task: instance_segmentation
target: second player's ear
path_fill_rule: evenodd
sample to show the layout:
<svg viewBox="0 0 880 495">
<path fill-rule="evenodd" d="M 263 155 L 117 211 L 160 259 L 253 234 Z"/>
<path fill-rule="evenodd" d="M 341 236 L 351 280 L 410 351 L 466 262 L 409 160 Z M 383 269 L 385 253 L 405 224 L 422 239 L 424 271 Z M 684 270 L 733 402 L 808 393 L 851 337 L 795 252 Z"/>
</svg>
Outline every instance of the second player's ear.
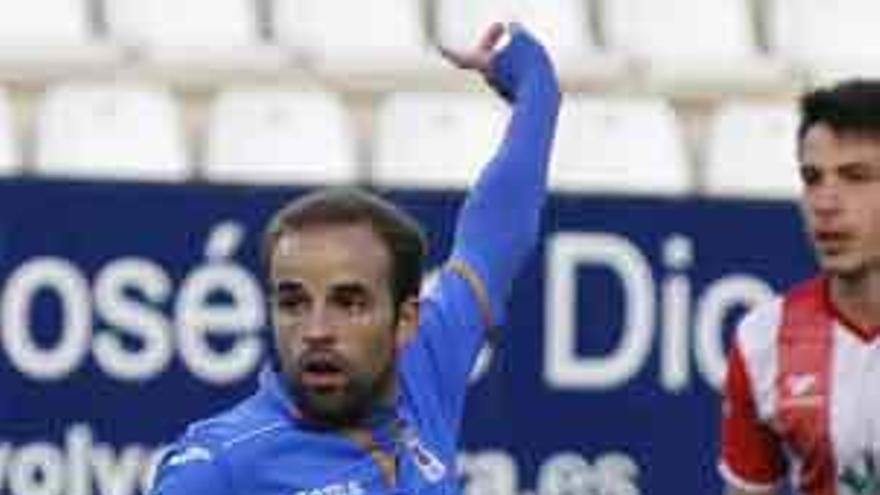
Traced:
<svg viewBox="0 0 880 495">
<path fill-rule="evenodd" d="M 410 296 L 400 303 L 396 325 L 395 344 L 398 349 L 403 348 L 416 333 L 418 328 L 420 307 L 419 304 L 419 298 L 414 296 Z"/>
</svg>

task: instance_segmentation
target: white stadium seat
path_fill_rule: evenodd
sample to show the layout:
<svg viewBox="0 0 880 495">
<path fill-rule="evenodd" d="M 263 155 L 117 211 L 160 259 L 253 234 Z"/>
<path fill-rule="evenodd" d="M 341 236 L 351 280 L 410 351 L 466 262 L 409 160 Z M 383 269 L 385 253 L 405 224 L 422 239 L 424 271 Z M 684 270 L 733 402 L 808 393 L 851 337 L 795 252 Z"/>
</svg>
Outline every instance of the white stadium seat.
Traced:
<svg viewBox="0 0 880 495">
<path fill-rule="evenodd" d="M 238 70 L 268 71 L 277 70 L 284 61 L 280 50 L 265 43 L 261 36 L 253 0 L 104 0 L 109 33 L 112 38 L 131 49 L 148 61 L 159 66 L 188 68 L 193 67 L 233 71 Z"/>
<path fill-rule="evenodd" d="M 769 46 L 777 55 L 791 60 L 812 77 L 825 81 L 854 76 L 880 76 L 880 5 L 876 0 L 775 0 L 768 3 L 766 15 Z"/>
<path fill-rule="evenodd" d="M 730 101 L 722 104 L 711 119 L 705 143 L 705 157 L 703 161 L 703 185 L 705 193 L 711 196 L 777 199 L 793 199 L 798 195 L 800 188 L 796 150 L 797 110 L 794 103 L 767 103 Z"/>
<path fill-rule="evenodd" d="M 92 28 L 86 0 L 29 0 L 25 2 L 7 2 L 0 7 L 0 41 L 3 45 L 54 44 L 60 46 L 81 44 L 92 38 Z"/>
<path fill-rule="evenodd" d="M 50 88 L 40 102 L 36 117 L 35 167 L 38 175 L 78 178 L 95 178 L 161 181 L 180 181 L 189 176 L 187 156 L 179 110 L 171 94 L 163 89 L 133 85 L 111 85 L 70 83 Z"/>
<path fill-rule="evenodd" d="M 666 196 L 684 195 L 693 192 L 693 173 L 687 155 L 681 128 L 674 111 L 666 100 L 655 98 L 629 99 L 606 99 L 591 97 L 574 97 L 568 99 L 562 108 L 550 176 L 551 188 L 566 193 L 621 194 Z"/>
<path fill-rule="evenodd" d="M 491 157 L 502 136 L 506 110 L 500 101 L 488 95 L 444 93 L 398 93 L 389 96 L 379 107 L 372 171 L 372 180 L 382 186 L 440 189 L 465 189 L 476 178 L 479 171 Z"/>
<path fill-rule="evenodd" d="M 8 72 L 41 70 L 46 73 L 83 66 L 104 66 L 119 61 L 121 52 L 107 43 L 100 42 L 95 33 L 92 14 L 88 0 L 29 0 L 17 2 L 6 1 L 0 4 L 0 67 Z"/>
<path fill-rule="evenodd" d="M 599 47 L 593 28 L 591 11 L 583 0 L 437 0 L 436 5 L 436 29 L 438 40 L 443 45 L 461 49 L 471 47 L 489 23 L 499 20 L 510 20 L 519 22 L 533 31 L 545 43 L 552 55 L 562 77 L 583 77 L 605 80 L 619 77 L 624 69 L 621 59 L 613 57 Z"/>
<path fill-rule="evenodd" d="M 15 118 L 11 107 L 8 92 L 4 89 L 0 87 L 0 177 L 5 176 L 13 175 L 20 171 L 21 163 L 21 151 L 15 130 Z"/>
<path fill-rule="evenodd" d="M 424 10 L 422 0 L 373 0 L 361 2 L 346 0 L 272 0 L 273 26 L 275 41 L 282 46 L 292 49 L 309 64 L 321 71 L 336 75 L 383 72 L 400 73 L 425 70 L 432 64 L 439 65 L 437 55 L 428 53 L 429 43 L 424 27 Z"/>
<path fill-rule="evenodd" d="M 223 91 L 214 102 L 210 111 L 203 173 L 209 181 L 263 184 L 287 184 L 320 185 L 353 183 L 358 177 L 355 134 L 351 118 L 337 95 L 323 92 L 302 92 L 238 89 Z"/>
<path fill-rule="evenodd" d="M 689 84 L 699 86 L 707 84 L 717 87 L 721 84 L 731 84 L 739 88 L 749 88 L 756 85 L 774 86 L 783 84 L 787 76 L 782 66 L 759 52 L 756 33 L 748 0 L 603 0 L 601 5 L 602 21 L 606 41 L 612 50 L 631 57 L 642 66 L 643 75 L 652 83 L 665 87 L 679 88 Z"/>
</svg>

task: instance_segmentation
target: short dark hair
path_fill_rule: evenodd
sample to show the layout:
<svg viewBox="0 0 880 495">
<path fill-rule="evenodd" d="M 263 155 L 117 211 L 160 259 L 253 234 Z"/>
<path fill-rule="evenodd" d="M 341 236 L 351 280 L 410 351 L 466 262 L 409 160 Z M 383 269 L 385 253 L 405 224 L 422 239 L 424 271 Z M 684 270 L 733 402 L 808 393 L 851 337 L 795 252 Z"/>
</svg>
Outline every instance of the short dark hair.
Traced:
<svg viewBox="0 0 880 495">
<path fill-rule="evenodd" d="M 800 101 L 800 112 L 801 118 L 798 130 L 798 142 L 802 141 L 805 135 L 814 124 L 821 123 L 826 124 L 836 133 L 860 133 L 880 135 L 880 80 L 852 79 L 824 88 L 817 89 L 803 95 Z"/>
<path fill-rule="evenodd" d="M 271 273 L 272 254 L 281 236 L 286 233 L 299 231 L 311 226 L 328 225 L 345 225 L 367 223 L 384 242 L 390 253 L 392 266 L 391 287 L 395 308 L 409 296 L 418 296 L 422 275 L 422 265 L 427 252 L 427 244 L 424 232 L 416 220 L 397 206 L 375 194 L 353 188 L 331 188 L 309 193 L 290 202 L 277 211 L 268 223 L 263 235 L 262 258 L 267 275 Z"/>
</svg>

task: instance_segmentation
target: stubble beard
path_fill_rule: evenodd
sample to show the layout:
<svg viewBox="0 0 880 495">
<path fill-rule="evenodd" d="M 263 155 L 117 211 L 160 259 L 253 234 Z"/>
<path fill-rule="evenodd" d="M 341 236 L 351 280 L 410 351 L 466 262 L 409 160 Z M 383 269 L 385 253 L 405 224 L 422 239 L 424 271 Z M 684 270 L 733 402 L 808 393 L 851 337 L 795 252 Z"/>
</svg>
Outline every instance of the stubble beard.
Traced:
<svg viewBox="0 0 880 495">
<path fill-rule="evenodd" d="M 347 370 L 348 379 L 343 387 L 329 391 L 321 391 L 305 386 L 300 378 L 298 371 L 288 375 L 296 406 L 301 414 L 308 420 L 330 428 L 342 428 L 355 426 L 362 423 L 376 406 L 387 396 L 393 387 L 397 370 L 393 354 L 377 375 L 372 376 Z"/>
</svg>

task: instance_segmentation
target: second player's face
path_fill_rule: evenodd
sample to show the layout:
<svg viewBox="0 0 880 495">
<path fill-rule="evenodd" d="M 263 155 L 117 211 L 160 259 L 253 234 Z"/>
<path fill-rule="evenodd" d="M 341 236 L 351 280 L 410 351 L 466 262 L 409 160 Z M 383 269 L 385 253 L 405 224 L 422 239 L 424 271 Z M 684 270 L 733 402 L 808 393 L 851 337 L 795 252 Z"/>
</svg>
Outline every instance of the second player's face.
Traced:
<svg viewBox="0 0 880 495">
<path fill-rule="evenodd" d="M 848 277 L 865 275 L 880 270 L 880 134 L 836 134 L 829 126 L 820 123 L 811 127 L 804 136 L 800 153 L 804 216 L 821 267 L 830 274 Z"/>
<path fill-rule="evenodd" d="M 271 276 L 276 343 L 283 370 L 294 391 L 298 406 L 307 417 L 332 424 L 343 425 L 358 421 L 377 402 L 388 400 L 393 395 L 397 330 L 391 290 L 391 262 L 389 249 L 367 224 L 317 226 L 281 235 L 272 255 Z"/>
</svg>

